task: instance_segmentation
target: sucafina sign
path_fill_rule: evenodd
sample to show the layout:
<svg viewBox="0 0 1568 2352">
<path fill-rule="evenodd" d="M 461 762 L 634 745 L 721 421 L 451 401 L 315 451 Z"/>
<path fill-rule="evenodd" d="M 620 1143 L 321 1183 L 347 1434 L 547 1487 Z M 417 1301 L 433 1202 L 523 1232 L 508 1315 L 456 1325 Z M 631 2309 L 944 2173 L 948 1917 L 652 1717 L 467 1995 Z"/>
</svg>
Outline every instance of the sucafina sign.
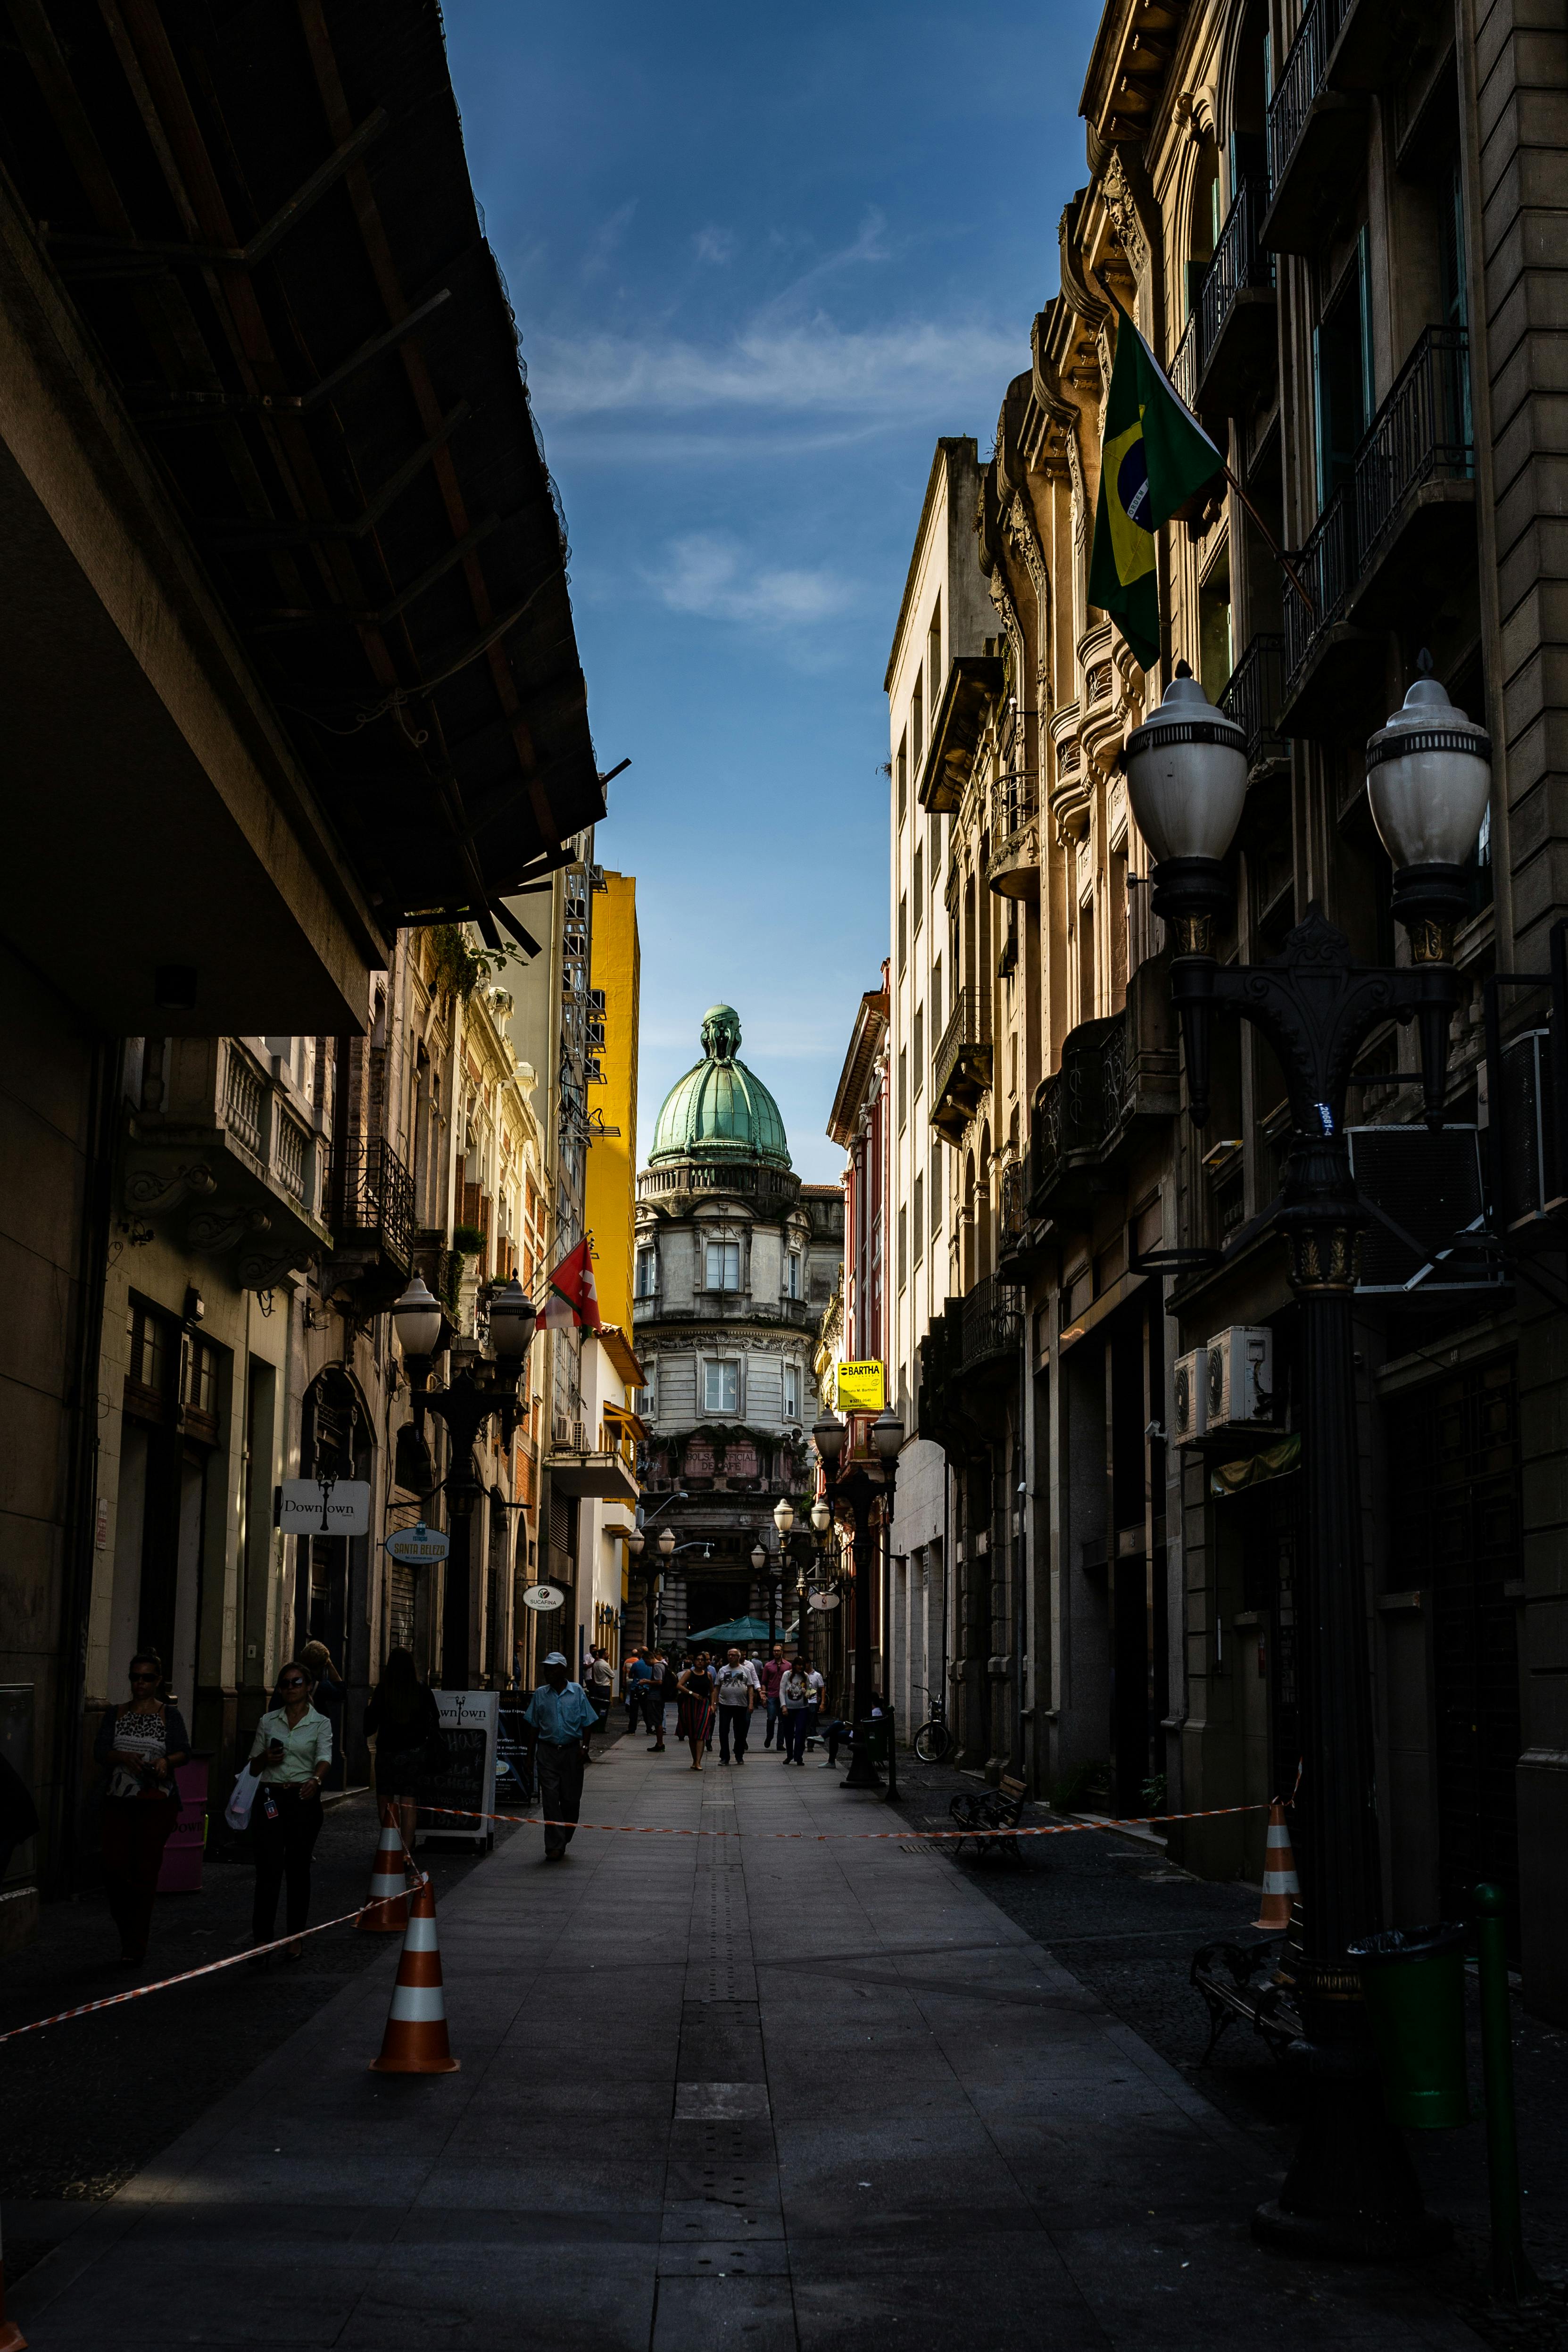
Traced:
<svg viewBox="0 0 1568 2352">
<path fill-rule="evenodd" d="M 885 1406 L 885 1375 L 883 1363 L 876 1359 L 841 1362 L 836 1366 L 835 1403 L 840 1412 L 865 1411 L 880 1412 Z"/>
</svg>

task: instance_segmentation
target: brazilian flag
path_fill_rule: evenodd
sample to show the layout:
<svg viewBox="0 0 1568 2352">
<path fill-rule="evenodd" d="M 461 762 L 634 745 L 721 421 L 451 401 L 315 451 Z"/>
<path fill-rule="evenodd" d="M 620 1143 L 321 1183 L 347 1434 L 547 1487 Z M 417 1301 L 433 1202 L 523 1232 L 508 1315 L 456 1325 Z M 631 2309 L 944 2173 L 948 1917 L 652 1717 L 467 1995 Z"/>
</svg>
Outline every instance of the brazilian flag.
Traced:
<svg viewBox="0 0 1568 2352">
<path fill-rule="evenodd" d="M 1159 612 L 1154 533 L 1225 467 L 1224 457 L 1179 397 L 1137 329 L 1118 305 L 1119 324 L 1112 380 L 1104 409 L 1101 474 L 1089 582 L 1089 600 L 1112 615 L 1144 669 L 1154 667 L 1160 655 Z"/>
</svg>

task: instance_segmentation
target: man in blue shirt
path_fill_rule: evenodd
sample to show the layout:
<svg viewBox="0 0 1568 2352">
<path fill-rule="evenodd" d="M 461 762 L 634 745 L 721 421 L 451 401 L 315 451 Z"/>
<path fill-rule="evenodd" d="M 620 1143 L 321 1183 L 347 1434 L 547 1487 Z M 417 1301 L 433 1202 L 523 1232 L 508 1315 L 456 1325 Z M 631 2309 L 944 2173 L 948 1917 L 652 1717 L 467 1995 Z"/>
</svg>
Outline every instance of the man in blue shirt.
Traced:
<svg viewBox="0 0 1568 2352">
<path fill-rule="evenodd" d="M 570 1680 L 567 1656 L 559 1651 L 549 1654 L 543 1663 L 545 1681 L 538 1686 L 523 1714 L 533 1736 L 542 1814 L 545 1820 L 545 1858 L 548 1863 L 564 1858 L 580 1814 L 589 1733 L 598 1727 L 598 1714 L 580 1684 Z"/>
</svg>

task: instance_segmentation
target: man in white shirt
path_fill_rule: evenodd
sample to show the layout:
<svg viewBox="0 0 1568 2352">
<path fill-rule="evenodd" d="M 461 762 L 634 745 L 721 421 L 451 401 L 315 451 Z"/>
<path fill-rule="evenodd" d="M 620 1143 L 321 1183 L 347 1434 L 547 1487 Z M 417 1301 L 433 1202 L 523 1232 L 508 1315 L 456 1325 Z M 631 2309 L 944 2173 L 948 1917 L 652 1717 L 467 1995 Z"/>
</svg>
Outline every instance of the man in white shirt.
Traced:
<svg viewBox="0 0 1568 2352">
<path fill-rule="evenodd" d="M 715 1675 L 721 1765 L 728 1765 L 733 1738 L 736 1764 L 745 1764 L 750 1712 L 760 1697 L 760 1681 L 754 1664 L 743 1660 L 739 1647 L 731 1646 Z"/>
</svg>

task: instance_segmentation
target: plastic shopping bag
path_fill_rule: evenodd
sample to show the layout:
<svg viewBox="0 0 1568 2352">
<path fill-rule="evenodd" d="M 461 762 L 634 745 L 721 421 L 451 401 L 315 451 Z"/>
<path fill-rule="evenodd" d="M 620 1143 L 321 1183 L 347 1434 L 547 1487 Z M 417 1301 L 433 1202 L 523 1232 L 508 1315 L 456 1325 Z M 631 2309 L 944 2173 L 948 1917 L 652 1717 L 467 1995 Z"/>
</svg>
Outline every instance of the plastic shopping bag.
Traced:
<svg viewBox="0 0 1568 2352">
<path fill-rule="evenodd" d="M 225 1808 L 225 1817 L 229 1826 L 237 1832 L 247 1828 L 260 1777 L 252 1773 L 247 1764 L 240 1772 Z"/>
</svg>

